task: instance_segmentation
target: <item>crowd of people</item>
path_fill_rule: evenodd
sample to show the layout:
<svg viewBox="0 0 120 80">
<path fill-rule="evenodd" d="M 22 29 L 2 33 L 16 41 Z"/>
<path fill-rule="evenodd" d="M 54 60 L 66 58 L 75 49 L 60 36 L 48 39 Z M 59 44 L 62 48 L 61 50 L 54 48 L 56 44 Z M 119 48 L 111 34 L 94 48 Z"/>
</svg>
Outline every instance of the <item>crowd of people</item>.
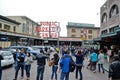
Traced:
<svg viewBox="0 0 120 80">
<path fill-rule="evenodd" d="M 83 48 L 79 46 L 80 47 L 71 47 L 69 50 L 69 47 L 64 46 L 60 48 L 61 49 L 56 48 L 56 51 L 52 51 L 53 55 L 52 59 L 51 56 L 50 58 L 51 52 L 49 49 L 45 48 L 44 50 L 42 49 L 41 49 L 39 54 L 35 56 L 37 61 L 37 67 L 36 80 L 44 80 L 44 74 L 46 62 L 47 59 L 48 62 L 52 61 L 52 65 L 49 66 L 52 66 L 51 76 L 51 80 L 54 80 L 55 77 L 55 80 L 69 80 L 69 76 L 70 72 L 74 72 L 75 70 L 75 76 L 76 80 L 83 80 L 82 66 L 83 67 L 85 67 L 84 62 L 84 60 L 87 60 L 89 62 L 86 68 L 91 70 L 94 73 L 96 73 L 97 69 L 96 67 L 98 64 L 98 72 L 101 72 L 101 69 L 103 74 L 105 73 L 104 64 L 105 56 L 104 49 L 98 50 L 100 49 L 88 48 Z M 26 80 L 30 80 L 30 75 L 31 67 L 33 60 L 33 58 L 30 53 L 24 50 L 25 49 L 18 50 L 20 49 L 16 49 L 16 51 L 13 56 L 15 61 L 14 63 L 15 75 L 14 79 L 12 80 L 17 80 L 19 70 L 21 70 L 21 79 L 25 78 L 24 77 L 24 69 L 26 72 Z M 113 60 L 111 64 L 110 63 L 109 72 L 109 77 L 108 75 L 109 80 L 120 80 L 120 59 L 118 55 L 114 55 L 116 56 L 113 56 Z M 2 72 L 1 73 L 2 69 L 0 66 L 0 80 L 1 80 Z M 58 78 L 58 70 L 60 74 L 60 78 Z M 3 58 L 2 55 L 1 57 L 0 55 L 0 62 Z M 61 54 L 58 53 L 60 52 Z M 78 74 L 79 72 L 79 76 Z"/>
</svg>

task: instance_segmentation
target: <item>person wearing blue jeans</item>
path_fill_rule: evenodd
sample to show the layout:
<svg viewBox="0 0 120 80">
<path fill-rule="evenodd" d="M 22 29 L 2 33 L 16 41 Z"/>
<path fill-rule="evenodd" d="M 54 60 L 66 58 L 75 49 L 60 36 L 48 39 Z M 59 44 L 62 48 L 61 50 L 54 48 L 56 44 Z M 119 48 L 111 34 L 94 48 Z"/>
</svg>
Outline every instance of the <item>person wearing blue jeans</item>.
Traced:
<svg viewBox="0 0 120 80">
<path fill-rule="evenodd" d="M 62 72 L 60 78 L 60 80 L 65 80 L 63 79 L 68 80 L 69 80 L 69 72 L 65 73 L 66 72 Z"/>
<path fill-rule="evenodd" d="M 98 64 L 98 68 L 100 73 L 100 67 L 102 70 L 104 74 L 104 69 L 103 64 Z"/>
<path fill-rule="evenodd" d="M 100 73 L 102 68 L 102 70 L 103 74 L 104 72 L 104 66 L 103 68 L 104 60 L 104 55 L 102 50 L 99 51 L 98 60 L 98 69 Z"/>
<path fill-rule="evenodd" d="M 21 49 L 21 52 L 17 53 L 16 56 L 17 64 L 15 74 L 15 79 L 12 80 L 17 80 L 18 72 L 20 69 L 21 67 L 21 79 L 23 79 L 24 75 L 24 71 L 25 61 L 24 63 L 26 55 L 25 54 L 23 49 Z"/>
<path fill-rule="evenodd" d="M 82 66 L 76 66 L 76 80 L 78 77 L 78 71 L 80 75 L 80 79 L 78 80 L 83 80 L 82 77 L 82 70 L 81 72 Z"/>
<path fill-rule="evenodd" d="M 43 80 L 43 77 L 45 66 L 42 66 L 38 65 L 37 70 L 37 80 Z"/>
<path fill-rule="evenodd" d="M 30 72 L 31 68 L 32 58 L 30 53 L 26 52 L 26 56 L 27 55 L 25 59 L 25 68 L 26 72 L 27 80 L 30 80 Z"/>
<path fill-rule="evenodd" d="M 53 56 L 55 57 L 51 59 L 53 60 L 52 72 L 51 79 L 52 80 L 53 80 L 54 75 L 55 73 L 55 80 L 57 80 L 57 73 L 58 67 L 59 57 L 57 53 L 56 52 Z"/>
<path fill-rule="evenodd" d="M 24 75 L 24 64 L 20 63 L 18 63 L 16 69 L 15 75 L 15 79 L 13 80 L 17 80 L 18 72 L 21 67 L 21 79 L 23 79 Z"/>
<path fill-rule="evenodd" d="M 52 67 L 52 71 L 51 80 L 53 80 L 54 75 L 55 73 L 55 80 L 57 80 L 57 73 L 58 65 L 53 65 Z"/>
<path fill-rule="evenodd" d="M 68 51 L 65 49 L 64 52 L 64 54 L 60 60 L 60 67 L 61 71 L 60 80 L 65 80 L 63 79 L 68 80 L 69 80 L 69 76 L 70 68 L 70 63 L 74 61 L 73 60 L 71 56 L 70 56 Z"/>
<path fill-rule="evenodd" d="M 36 55 L 37 65 L 38 65 L 37 68 L 37 75 L 36 80 L 43 80 L 44 72 L 46 63 L 46 59 L 49 57 L 45 55 L 43 55 L 43 50 L 41 48 L 40 53 L 41 54 Z"/>
<path fill-rule="evenodd" d="M 82 74 L 82 70 L 81 72 L 82 68 L 84 59 L 84 55 L 81 51 L 81 50 L 82 49 L 78 50 L 78 52 L 73 55 L 76 57 L 76 69 L 75 78 L 78 79 L 78 71 L 80 75 L 80 79 L 78 80 L 83 80 Z"/>
<path fill-rule="evenodd" d="M 25 67 L 27 79 L 31 77 L 30 76 L 31 65 L 25 65 Z"/>
</svg>

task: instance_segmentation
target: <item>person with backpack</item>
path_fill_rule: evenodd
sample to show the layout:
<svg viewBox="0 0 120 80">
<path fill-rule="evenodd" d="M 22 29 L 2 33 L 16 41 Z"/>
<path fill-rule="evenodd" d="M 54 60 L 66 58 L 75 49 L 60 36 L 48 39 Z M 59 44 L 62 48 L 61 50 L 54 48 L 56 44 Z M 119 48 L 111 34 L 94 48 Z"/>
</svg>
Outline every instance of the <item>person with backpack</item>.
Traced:
<svg viewBox="0 0 120 80">
<path fill-rule="evenodd" d="M 56 53 L 52 56 L 55 56 L 50 60 L 53 60 L 52 71 L 51 80 L 53 80 L 54 75 L 55 73 L 55 80 L 57 80 L 57 71 L 58 67 L 59 57 L 57 53 Z"/>
<path fill-rule="evenodd" d="M 40 52 L 41 53 L 36 56 L 37 64 L 38 65 L 37 68 L 37 75 L 36 80 L 43 80 L 43 76 L 45 68 L 46 62 L 46 58 L 47 60 L 48 56 L 42 54 L 45 52 L 41 49 Z"/>
<path fill-rule="evenodd" d="M 90 54 L 91 65 L 90 69 L 95 73 L 96 71 L 96 65 L 98 60 L 98 56 L 96 52 L 94 51 L 97 51 L 93 49 L 91 55 Z"/>
<path fill-rule="evenodd" d="M 69 54 L 67 50 L 64 50 L 64 54 L 60 60 L 60 67 L 61 71 L 60 80 L 65 80 L 63 79 L 68 80 L 69 80 L 69 76 L 71 65 L 69 64 L 73 63 L 74 65 L 74 62 L 72 58 Z"/>
<path fill-rule="evenodd" d="M 78 80 L 83 80 L 82 77 L 83 79 L 82 74 L 82 70 L 81 72 L 82 68 L 84 59 L 84 55 L 82 54 L 81 50 L 78 50 L 77 54 L 74 54 L 74 55 L 76 58 L 76 73 L 75 78 L 78 79 L 78 71 L 80 75 L 80 79 Z"/>
<path fill-rule="evenodd" d="M 20 49 L 22 50 L 16 54 L 17 67 L 16 68 L 15 75 L 15 79 L 12 80 L 17 80 L 18 73 L 20 68 L 21 68 L 21 79 L 25 78 L 24 77 L 24 72 L 25 60 L 26 54 L 24 53 L 24 49 Z"/>
</svg>

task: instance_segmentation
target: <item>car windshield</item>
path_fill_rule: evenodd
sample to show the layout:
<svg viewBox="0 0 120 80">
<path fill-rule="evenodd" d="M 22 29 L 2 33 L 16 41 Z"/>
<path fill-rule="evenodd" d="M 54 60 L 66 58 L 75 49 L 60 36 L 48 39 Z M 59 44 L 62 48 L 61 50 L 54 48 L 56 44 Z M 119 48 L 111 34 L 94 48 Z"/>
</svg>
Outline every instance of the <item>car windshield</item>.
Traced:
<svg viewBox="0 0 120 80">
<path fill-rule="evenodd" d="M 8 56 L 12 55 L 11 51 L 3 51 L 2 54 L 2 56 Z"/>
<path fill-rule="evenodd" d="M 37 47 L 31 47 L 35 50 L 40 49 Z"/>
<path fill-rule="evenodd" d="M 28 50 L 33 51 L 34 49 L 30 47 L 28 47 Z"/>
<path fill-rule="evenodd" d="M 12 49 L 18 49 L 23 48 L 18 46 L 13 46 L 9 48 Z"/>
</svg>

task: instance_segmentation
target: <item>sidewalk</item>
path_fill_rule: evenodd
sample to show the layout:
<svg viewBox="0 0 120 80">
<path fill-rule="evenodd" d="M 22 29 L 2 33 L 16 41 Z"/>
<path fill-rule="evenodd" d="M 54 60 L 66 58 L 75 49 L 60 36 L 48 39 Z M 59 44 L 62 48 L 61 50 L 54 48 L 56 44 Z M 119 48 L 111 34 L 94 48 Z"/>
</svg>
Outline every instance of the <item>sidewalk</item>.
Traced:
<svg viewBox="0 0 120 80">
<path fill-rule="evenodd" d="M 106 60 L 108 59 L 105 59 L 104 68 L 107 73 L 109 71 L 109 67 L 110 63 Z"/>
</svg>

